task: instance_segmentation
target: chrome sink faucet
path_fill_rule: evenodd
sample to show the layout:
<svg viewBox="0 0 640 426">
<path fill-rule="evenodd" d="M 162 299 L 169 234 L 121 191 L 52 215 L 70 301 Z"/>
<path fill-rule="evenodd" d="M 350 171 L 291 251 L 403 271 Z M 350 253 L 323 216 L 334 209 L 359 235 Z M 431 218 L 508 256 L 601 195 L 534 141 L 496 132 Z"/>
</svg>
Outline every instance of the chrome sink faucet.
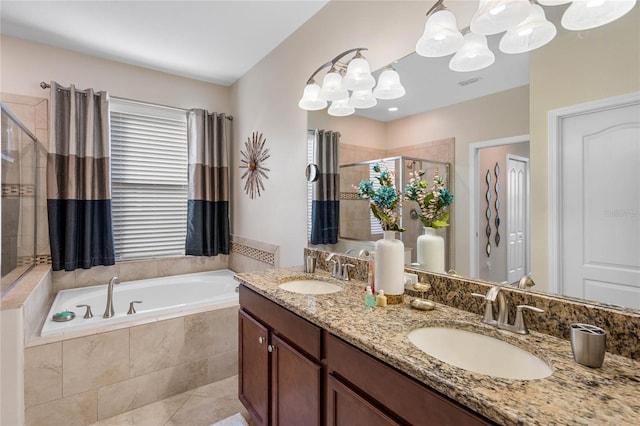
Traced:
<svg viewBox="0 0 640 426">
<path fill-rule="evenodd" d="M 520 334 L 528 334 L 529 332 L 523 314 L 523 310 L 527 309 L 542 314 L 544 310 L 528 305 L 516 305 L 516 316 L 513 324 L 509 324 L 508 317 L 509 310 L 507 301 L 499 286 L 494 286 L 489 289 L 486 295 L 475 293 L 470 293 L 475 297 L 483 298 L 486 302 L 484 315 L 482 321 L 487 324 L 494 325 L 498 328 Z M 494 308 L 497 302 L 497 317 L 495 319 Z"/>
<path fill-rule="evenodd" d="M 334 253 L 330 253 L 326 259 L 327 262 L 331 262 L 332 265 L 331 276 L 335 278 L 339 278 L 339 280 L 342 276 L 342 263 L 341 259 L 337 253 L 333 252 Z"/>
<path fill-rule="evenodd" d="M 110 318 L 114 316 L 113 297 L 113 286 L 120 283 L 117 276 L 113 276 L 109 282 L 108 287 L 107 297 L 107 301 L 105 311 L 103 315 L 104 318 Z"/>
<path fill-rule="evenodd" d="M 349 263 L 345 263 L 343 264 L 341 259 L 337 253 L 330 253 L 326 260 L 332 264 L 331 275 L 333 278 L 340 279 L 344 281 L 350 281 L 349 268 L 354 268 L 356 265 Z"/>
</svg>

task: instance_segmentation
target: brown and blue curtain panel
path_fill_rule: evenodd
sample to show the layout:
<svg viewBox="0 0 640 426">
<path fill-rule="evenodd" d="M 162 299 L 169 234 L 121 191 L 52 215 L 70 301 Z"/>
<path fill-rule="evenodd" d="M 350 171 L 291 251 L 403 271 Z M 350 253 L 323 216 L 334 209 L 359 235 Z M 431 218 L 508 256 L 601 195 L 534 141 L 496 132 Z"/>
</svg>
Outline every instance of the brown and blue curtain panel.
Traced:
<svg viewBox="0 0 640 426">
<path fill-rule="evenodd" d="M 104 92 L 95 93 L 92 89 L 78 90 L 73 86 L 66 88 L 51 81 L 51 124 L 50 147 L 47 164 L 47 202 L 50 240 L 53 270 L 73 271 L 78 268 L 88 269 L 94 266 L 115 264 L 115 257 L 111 199 L 110 142 L 108 93 Z"/>
<path fill-rule="evenodd" d="M 188 209 L 187 218 L 186 255 L 205 256 L 215 256 L 219 254 L 230 254 L 229 204 L 229 181 L 228 158 L 229 141 L 231 136 L 231 120 L 223 114 L 210 113 L 201 109 L 192 109 L 187 112 L 188 164 Z"/>
<path fill-rule="evenodd" d="M 315 129 L 314 139 L 314 157 L 319 173 L 317 181 L 313 184 L 311 228 L 310 244 L 334 244 L 338 242 L 339 226 L 339 167 L 338 156 L 340 133 Z"/>
</svg>

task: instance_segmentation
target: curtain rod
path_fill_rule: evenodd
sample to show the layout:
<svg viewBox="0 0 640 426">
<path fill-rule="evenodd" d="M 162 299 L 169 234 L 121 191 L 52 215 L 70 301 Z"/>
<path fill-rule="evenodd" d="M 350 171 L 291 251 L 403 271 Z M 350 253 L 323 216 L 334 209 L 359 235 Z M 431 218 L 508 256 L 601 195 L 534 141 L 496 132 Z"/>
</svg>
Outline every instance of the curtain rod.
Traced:
<svg viewBox="0 0 640 426">
<path fill-rule="evenodd" d="M 136 103 L 141 104 L 152 105 L 165 108 L 177 110 L 187 112 L 188 110 L 183 108 L 179 108 L 171 106 L 160 104 L 140 101 L 132 99 L 125 98 L 113 96 L 114 99 L 122 100 Z M 43 81 L 40 84 L 41 89 L 45 89 L 50 88 L 50 84 Z M 233 116 L 226 116 L 227 120 L 233 121 Z M 222 115 L 221 113 L 217 113 L 218 116 Z"/>
</svg>

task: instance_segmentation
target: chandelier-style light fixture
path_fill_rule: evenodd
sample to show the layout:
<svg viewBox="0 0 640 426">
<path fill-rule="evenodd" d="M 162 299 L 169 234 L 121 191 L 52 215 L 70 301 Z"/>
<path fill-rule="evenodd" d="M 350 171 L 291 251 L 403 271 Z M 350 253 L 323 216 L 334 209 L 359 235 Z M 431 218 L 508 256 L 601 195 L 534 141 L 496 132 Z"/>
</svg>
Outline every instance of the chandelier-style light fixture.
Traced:
<svg viewBox="0 0 640 426">
<path fill-rule="evenodd" d="M 389 68 L 382 72 L 376 85 L 375 79 L 371 73 L 369 64 L 360 52 L 367 48 L 354 48 L 340 54 L 330 61 L 319 67 L 308 80 L 298 105 L 302 109 L 310 111 L 323 109 L 331 102 L 327 112 L 334 116 L 346 116 L 354 113 L 356 108 L 371 108 L 377 104 L 377 99 L 395 99 L 405 95 L 405 90 L 400 81 L 399 75 L 393 68 Z M 323 78 L 322 86 L 318 85 L 314 79 L 318 73 L 326 68 L 330 68 Z M 345 57 L 355 52 L 355 55 L 346 63 L 340 61 Z"/>
<path fill-rule="evenodd" d="M 444 0 L 438 0 L 428 12 L 424 33 L 417 42 L 416 53 L 426 57 L 437 57 L 455 54 L 449 64 L 450 69 L 462 72 L 475 71 L 491 65 L 494 61 L 494 56 L 487 46 L 486 36 L 505 32 L 498 46 L 502 52 L 510 54 L 524 53 L 538 48 L 550 42 L 557 33 L 556 26 L 547 20 L 542 6 L 553 6 L 571 3 L 562 16 L 561 24 L 566 29 L 576 31 L 586 30 L 607 24 L 621 17 L 632 10 L 638 0 L 479 0 L 479 6 L 470 23 L 470 31 L 463 37 L 457 28 L 456 18 L 444 5 Z"/>
</svg>

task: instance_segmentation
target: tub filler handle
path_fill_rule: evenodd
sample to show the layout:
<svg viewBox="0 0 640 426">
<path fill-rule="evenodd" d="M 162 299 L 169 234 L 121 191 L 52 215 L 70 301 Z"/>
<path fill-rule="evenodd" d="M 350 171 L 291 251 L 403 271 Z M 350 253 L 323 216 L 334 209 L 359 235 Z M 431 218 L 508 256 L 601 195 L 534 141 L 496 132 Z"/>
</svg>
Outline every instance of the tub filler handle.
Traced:
<svg viewBox="0 0 640 426">
<path fill-rule="evenodd" d="M 90 305 L 86 304 L 75 305 L 79 308 L 84 307 L 86 307 L 86 309 L 85 313 L 83 317 L 84 319 L 88 319 L 93 318 L 93 316 Z"/>
<path fill-rule="evenodd" d="M 134 305 L 136 303 L 142 303 L 142 301 L 132 301 L 131 303 L 130 301 L 129 311 L 128 309 L 127 315 L 131 315 L 136 313 L 136 311 Z"/>
</svg>

